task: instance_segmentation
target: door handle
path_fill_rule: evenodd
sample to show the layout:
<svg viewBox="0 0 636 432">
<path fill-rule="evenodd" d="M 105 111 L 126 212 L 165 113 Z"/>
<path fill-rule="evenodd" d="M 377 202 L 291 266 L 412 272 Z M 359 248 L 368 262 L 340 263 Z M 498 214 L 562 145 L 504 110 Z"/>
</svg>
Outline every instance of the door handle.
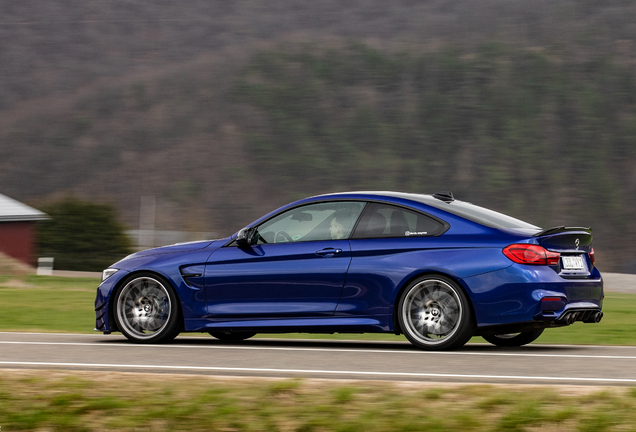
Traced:
<svg viewBox="0 0 636 432">
<path fill-rule="evenodd" d="M 333 256 L 341 253 L 343 249 L 337 248 L 326 248 L 316 252 L 317 255 L 325 257 L 328 256 Z"/>
</svg>

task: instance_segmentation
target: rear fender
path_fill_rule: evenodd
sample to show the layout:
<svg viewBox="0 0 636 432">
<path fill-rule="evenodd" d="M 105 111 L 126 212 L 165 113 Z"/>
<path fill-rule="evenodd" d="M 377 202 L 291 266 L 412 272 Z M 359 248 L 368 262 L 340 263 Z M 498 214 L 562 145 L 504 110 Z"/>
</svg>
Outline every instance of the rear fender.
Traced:
<svg viewBox="0 0 636 432">
<path fill-rule="evenodd" d="M 398 316 L 399 314 L 398 310 L 401 297 L 406 289 L 410 286 L 412 282 L 420 278 L 429 276 L 433 277 L 438 276 L 449 279 L 457 284 L 462 289 L 470 300 L 470 293 L 463 281 L 452 276 L 441 272 L 428 272 L 420 274 L 414 276 L 405 282 L 397 294 L 393 310 L 393 329 L 395 334 L 399 335 L 403 333 L 400 325 Z M 476 327 L 475 314 L 472 299 L 471 300 L 469 306 L 471 310 L 471 314 L 473 321 L 474 327 Z"/>
</svg>

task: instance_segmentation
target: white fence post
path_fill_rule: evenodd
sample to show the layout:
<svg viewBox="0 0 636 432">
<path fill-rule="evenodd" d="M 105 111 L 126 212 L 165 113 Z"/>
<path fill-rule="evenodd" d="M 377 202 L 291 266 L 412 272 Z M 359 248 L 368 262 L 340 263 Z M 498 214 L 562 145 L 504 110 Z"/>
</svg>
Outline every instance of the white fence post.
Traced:
<svg viewBox="0 0 636 432">
<path fill-rule="evenodd" d="M 38 265 L 36 275 L 42 275 L 49 276 L 53 274 L 54 258 L 52 257 L 39 257 L 38 260 Z"/>
</svg>

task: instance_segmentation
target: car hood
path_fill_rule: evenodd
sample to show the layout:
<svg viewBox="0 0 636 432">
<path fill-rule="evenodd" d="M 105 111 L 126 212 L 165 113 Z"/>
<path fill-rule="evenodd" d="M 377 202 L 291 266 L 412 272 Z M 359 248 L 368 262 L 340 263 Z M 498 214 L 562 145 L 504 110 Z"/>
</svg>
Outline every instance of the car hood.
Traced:
<svg viewBox="0 0 636 432">
<path fill-rule="evenodd" d="M 172 245 L 160 247 L 155 248 L 141 251 L 128 256 L 124 259 L 146 256 L 162 254 L 179 252 L 197 250 L 203 249 L 207 247 L 211 244 L 215 242 L 215 240 L 204 240 L 202 241 L 196 241 L 184 243 L 180 243 Z"/>
</svg>

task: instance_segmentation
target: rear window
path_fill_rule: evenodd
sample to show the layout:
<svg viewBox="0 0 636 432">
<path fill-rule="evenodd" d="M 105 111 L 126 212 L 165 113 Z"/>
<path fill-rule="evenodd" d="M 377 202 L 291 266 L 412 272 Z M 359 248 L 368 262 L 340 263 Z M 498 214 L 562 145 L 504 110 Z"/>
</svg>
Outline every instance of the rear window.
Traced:
<svg viewBox="0 0 636 432">
<path fill-rule="evenodd" d="M 510 216 L 465 202 L 457 201 L 446 203 L 439 201 L 439 204 L 427 200 L 426 204 L 430 205 L 450 213 L 489 227 L 501 229 L 521 229 L 540 230 L 541 228 Z"/>
</svg>

